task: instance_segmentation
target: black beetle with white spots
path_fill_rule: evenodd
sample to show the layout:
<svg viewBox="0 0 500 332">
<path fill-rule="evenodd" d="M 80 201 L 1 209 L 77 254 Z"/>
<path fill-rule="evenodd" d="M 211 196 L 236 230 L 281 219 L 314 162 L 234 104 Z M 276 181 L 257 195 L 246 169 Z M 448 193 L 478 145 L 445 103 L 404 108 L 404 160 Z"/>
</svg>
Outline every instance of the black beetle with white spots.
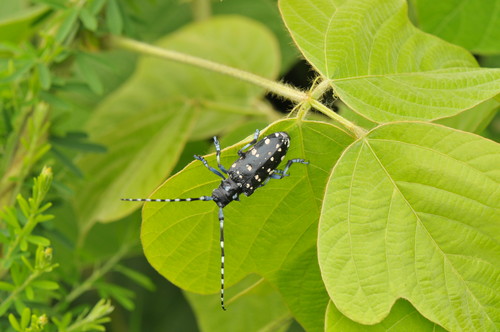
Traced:
<svg viewBox="0 0 500 332">
<path fill-rule="evenodd" d="M 283 161 L 290 145 L 290 138 L 288 134 L 284 132 L 277 132 L 269 135 L 258 141 L 260 130 L 256 130 L 253 140 L 238 151 L 239 158 L 234 162 L 228 170 L 221 164 L 220 159 L 221 150 L 217 137 L 214 137 L 218 170 L 210 166 L 202 156 L 195 155 L 194 158 L 201 161 L 209 170 L 223 179 L 219 187 L 214 189 L 211 196 L 203 196 L 195 198 L 155 199 L 147 199 L 123 198 L 124 201 L 165 202 L 215 201 L 219 208 L 220 238 L 221 260 L 221 285 L 220 292 L 222 309 L 226 310 L 224 306 L 224 221 L 223 208 L 231 202 L 239 199 L 239 195 L 244 194 L 249 197 L 256 189 L 263 186 L 271 179 L 280 179 L 289 175 L 287 172 L 291 165 L 295 163 L 308 164 L 304 159 L 292 159 L 287 162 L 283 170 L 277 169 L 278 165 Z"/>
</svg>

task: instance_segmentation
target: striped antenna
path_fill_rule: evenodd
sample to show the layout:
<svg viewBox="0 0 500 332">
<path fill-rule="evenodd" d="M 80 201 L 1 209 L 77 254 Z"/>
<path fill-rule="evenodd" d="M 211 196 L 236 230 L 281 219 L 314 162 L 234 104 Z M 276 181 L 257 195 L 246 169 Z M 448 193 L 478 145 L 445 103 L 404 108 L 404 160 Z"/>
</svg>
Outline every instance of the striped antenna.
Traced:
<svg viewBox="0 0 500 332">
<path fill-rule="evenodd" d="M 224 276 L 225 278 L 224 269 L 224 261 L 225 257 L 224 248 L 224 219 L 223 208 L 220 206 L 218 215 L 220 227 L 220 239 L 221 261 L 221 267 L 220 271 L 221 275 L 220 283 L 221 283 L 220 291 L 220 295 L 221 309 L 226 310 L 224 303 Z M 214 198 L 210 196 L 202 196 L 197 198 L 187 198 L 165 199 L 153 199 L 131 198 L 123 198 L 120 200 L 127 201 L 155 202 L 179 202 L 202 201 L 210 201 Z"/>
<path fill-rule="evenodd" d="M 210 201 L 214 199 L 210 196 L 200 196 L 202 197 L 192 198 L 186 198 L 166 199 L 153 199 L 133 198 L 123 198 L 120 200 L 125 201 L 131 201 L 152 202 L 180 202 L 201 201 Z"/>
<path fill-rule="evenodd" d="M 221 285 L 220 290 L 221 304 L 221 308 L 225 311 L 226 309 L 224 305 L 224 260 L 225 256 L 224 249 L 224 218 L 223 209 L 224 208 L 220 207 L 218 216 L 220 225 L 220 238 L 221 260 L 221 277 L 220 281 Z"/>
</svg>

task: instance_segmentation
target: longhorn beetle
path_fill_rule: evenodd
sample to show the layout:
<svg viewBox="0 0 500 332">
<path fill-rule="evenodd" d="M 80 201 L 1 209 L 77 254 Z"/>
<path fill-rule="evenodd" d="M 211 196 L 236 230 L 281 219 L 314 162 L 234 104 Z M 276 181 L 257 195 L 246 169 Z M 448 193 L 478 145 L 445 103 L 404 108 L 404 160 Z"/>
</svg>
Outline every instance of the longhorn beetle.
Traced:
<svg viewBox="0 0 500 332">
<path fill-rule="evenodd" d="M 290 145 L 290 138 L 288 134 L 284 132 L 277 132 L 269 135 L 258 141 L 260 131 L 256 130 L 252 141 L 247 144 L 241 149 L 238 152 L 239 157 L 228 170 L 221 164 L 220 159 L 221 149 L 217 137 L 213 137 L 216 150 L 216 157 L 219 170 L 211 167 L 205 159 L 201 156 L 195 154 L 194 158 L 202 162 L 205 167 L 215 174 L 223 179 L 219 187 L 214 189 L 211 196 L 203 196 L 195 198 L 155 199 L 143 199 L 121 198 L 125 201 L 168 202 L 214 201 L 220 209 L 218 215 L 220 226 L 221 272 L 221 285 L 220 289 L 221 305 L 222 309 L 226 310 L 224 306 L 224 221 L 223 208 L 234 200 L 239 201 L 239 195 L 243 193 L 247 196 L 251 196 L 256 189 L 263 186 L 271 179 L 281 179 L 286 176 L 288 176 L 287 171 L 293 163 L 310 164 L 303 159 L 292 159 L 288 161 L 283 170 L 276 169 L 284 158 Z M 247 152 L 243 151 L 250 147 Z M 226 178 L 223 173 L 228 176 Z"/>
</svg>

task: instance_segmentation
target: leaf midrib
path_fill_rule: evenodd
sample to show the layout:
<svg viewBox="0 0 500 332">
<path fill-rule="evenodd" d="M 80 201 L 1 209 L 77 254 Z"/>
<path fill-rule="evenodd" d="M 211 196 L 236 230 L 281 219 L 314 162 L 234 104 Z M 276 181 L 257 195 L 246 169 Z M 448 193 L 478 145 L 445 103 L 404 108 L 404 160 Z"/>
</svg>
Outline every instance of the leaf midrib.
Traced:
<svg viewBox="0 0 500 332">
<path fill-rule="evenodd" d="M 377 162 L 382 170 L 386 175 L 389 180 L 393 185 L 394 189 L 401 195 L 401 197 L 408 207 L 415 218 L 417 223 L 420 224 L 421 228 L 424 229 L 432 243 L 441 255 L 443 259 L 452 269 L 455 275 L 462 283 L 469 294 L 470 297 L 475 300 L 478 305 L 482 308 L 485 308 L 480 301 L 476 298 L 475 294 L 471 291 L 467 282 L 463 278 L 460 273 L 456 270 L 454 266 L 442 249 L 440 248 L 438 244 L 431 235 L 429 231 L 414 209 L 410 203 L 401 191 L 390 175 L 389 171 L 385 168 L 370 144 L 369 140 L 366 138 L 362 138 L 362 144 L 367 146 L 373 157 Z M 488 311 L 484 310 L 483 312 L 490 322 L 490 323 L 494 325 L 493 319 L 489 316 Z"/>
</svg>

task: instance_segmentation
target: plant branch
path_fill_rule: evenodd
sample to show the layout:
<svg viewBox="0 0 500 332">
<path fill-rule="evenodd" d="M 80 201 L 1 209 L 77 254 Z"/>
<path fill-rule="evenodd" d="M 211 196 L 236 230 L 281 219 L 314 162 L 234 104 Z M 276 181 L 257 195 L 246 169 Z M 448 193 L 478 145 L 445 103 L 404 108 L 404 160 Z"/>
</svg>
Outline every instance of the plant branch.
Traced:
<svg viewBox="0 0 500 332">
<path fill-rule="evenodd" d="M 144 54 L 151 55 L 195 66 L 231 76 L 251 83 L 261 87 L 275 94 L 286 98 L 298 103 L 308 99 L 307 93 L 291 87 L 243 70 L 235 68 L 191 55 L 175 51 L 165 49 L 145 43 L 122 37 L 116 36 L 111 36 L 111 44 L 117 47 Z"/>
<path fill-rule="evenodd" d="M 80 284 L 69 293 L 61 303 L 69 304 L 77 298 L 83 293 L 91 289 L 96 281 L 116 266 L 116 265 L 125 255 L 128 251 L 128 247 L 124 246 L 114 255 L 101 267 L 94 270 L 92 274 L 82 283 Z"/>
<path fill-rule="evenodd" d="M 319 84 L 309 93 L 296 89 L 285 84 L 276 82 L 249 72 L 222 64 L 180 52 L 165 49 L 145 43 L 123 37 L 115 36 L 110 36 L 111 45 L 120 48 L 143 54 L 150 55 L 191 65 L 234 77 L 261 87 L 279 96 L 281 96 L 299 104 L 303 109 L 300 111 L 299 118 L 303 118 L 309 109 L 308 104 L 332 119 L 340 123 L 357 137 L 363 136 L 366 132 L 363 128 L 357 126 L 353 123 L 342 117 L 317 100 L 329 87 L 328 80 L 323 81 Z"/>
<path fill-rule="evenodd" d="M 332 110 L 320 102 L 316 100 L 311 98 L 309 102 L 313 107 L 327 116 L 335 120 L 341 124 L 358 138 L 363 136 L 366 134 L 366 130 L 358 126 L 336 113 Z"/>
</svg>

